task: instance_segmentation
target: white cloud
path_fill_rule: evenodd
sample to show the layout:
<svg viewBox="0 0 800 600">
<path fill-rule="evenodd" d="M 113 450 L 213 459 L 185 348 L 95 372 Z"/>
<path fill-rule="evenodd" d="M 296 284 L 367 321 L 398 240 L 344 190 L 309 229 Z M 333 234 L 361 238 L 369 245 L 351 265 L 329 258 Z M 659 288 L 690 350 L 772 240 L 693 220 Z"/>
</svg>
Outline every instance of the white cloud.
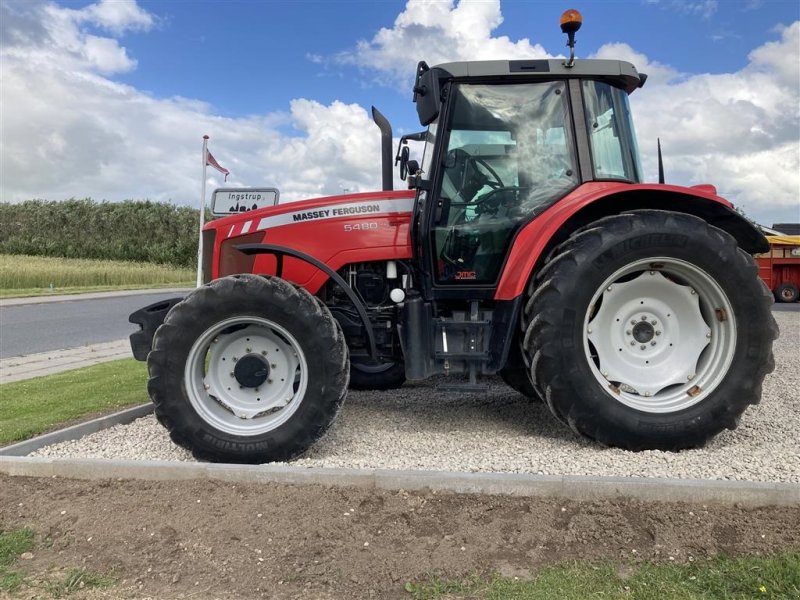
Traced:
<svg viewBox="0 0 800 600">
<path fill-rule="evenodd" d="M 57 199 L 87 196 L 116 200 L 145 197 L 194 204 L 199 196 L 198 176 L 202 133 L 211 135 L 210 149 L 222 165 L 232 170 L 229 185 L 277 185 L 285 199 L 377 189 L 380 184 L 379 136 L 364 107 L 334 102 L 328 107 L 302 98 L 292 102 L 289 114 L 272 114 L 233 119 L 216 116 L 211 107 L 201 101 L 182 98 L 156 98 L 108 79 L 105 75 L 133 69 L 136 64 L 114 38 L 88 34 L 85 27 L 88 22 L 117 34 L 124 30 L 150 27 L 156 20 L 133 2 L 120 3 L 104 1 L 79 10 L 64 9 L 50 3 L 2 5 L 3 37 L 11 41 L 0 53 L 3 76 L 2 94 L 3 114 L 0 135 L 1 200 L 16 201 L 34 197 Z M 223 184 L 221 178 L 209 170 L 211 187 Z M 280 127 L 295 129 L 291 135 L 279 132 Z"/>
<path fill-rule="evenodd" d="M 231 170 L 230 186 L 278 186 L 284 200 L 351 191 L 369 191 L 380 187 L 379 136 L 364 107 L 337 102 L 326 105 L 307 99 L 294 100 L 286 112 L 227 119 L 214 114 L 214 108 L 197 99 L 155 97 L 109 79 L 109 75 L 135 68 L 136 64 L 117 39 L 121 32 L 154 27 L 158 20 L 134 3 L 100 2 L 78 11 L 47 3 L 0 2 L 2 89 L 0 127 L 0 199 L 8 201 L 37 197 L 56 199 L 87 196 L 112 200 L 146 197 L 194 205 L 199 194 L 198 167 L 202 134 L 210 134 L 210 148 L 221 164 Z M 650 76 L 646 86 L 631 96 L 641 147 L 650 181 L 655 179 L 655 139 L 663 138 L 667 181 L 684 184 L 715 183 L 721 192 L 763 222 L 797 220 L 800 191 L 800 81 L 800 22 L 775 32 L 776 39 L 751 51 L 747 66 L 734 73 L 689 75 L 620 43 L 603 45 L 596 56 L 630 60 Z M 406 83 L 419 57 L 434 64 L 452 60 L 549 56 L 539 44 L 493 35 L 502 20 L 498 2 L 425 2 L 410 0 L 391 28 L 384 29 L 333 60 L 362 67 L 392 84 Z M 209 171 L 211 186 L 222 185 L 222 177 Z"/>
<path fill-rule="evenodd" d="M 601 47 L 595 55 L 599 58 L 621 58 L 633 62 L 640 70 L 651 75 L 646 85 L 630 97 L 646 171 L 653 180 L 656 170 L 656 137 L 662 138 L 667 181 L 684 184 L 714 183 L 720 192 L 751 215 L 768 221 L 783 215 L 783 220 L 797 220 L 800 216 L 800 55 L 800 21 L 779 30 L 780 40 L 761 45 L 750 53 L 748 65 L 736 73 L 685 75 L 651 61 L 624 44 L 612 44 Z"/>
<path fill-rule="evenodd" d="M 499 59 L 546 58 L 550 56 L 540 44 L 533 44 L 526 38 L 513 42 L 506 36 L 493 37 L 493 32 L 503 21 L 499 0 L 462 0 L 458 3 L 426 0 L 409 0 L 403 12 L 398 15 L 392 28 L 381 28 L 370 41 L 360 40 L 354 49 L 337 55 L 334 60 L 341 64 L 351 64 L 376 71 L 384 76 L 378 80 L 408 89 L 409 78 L 413 76 L 417 62 L 422 59 L 432 65 L 443 62 L 480 59 Z"/>
</svg>

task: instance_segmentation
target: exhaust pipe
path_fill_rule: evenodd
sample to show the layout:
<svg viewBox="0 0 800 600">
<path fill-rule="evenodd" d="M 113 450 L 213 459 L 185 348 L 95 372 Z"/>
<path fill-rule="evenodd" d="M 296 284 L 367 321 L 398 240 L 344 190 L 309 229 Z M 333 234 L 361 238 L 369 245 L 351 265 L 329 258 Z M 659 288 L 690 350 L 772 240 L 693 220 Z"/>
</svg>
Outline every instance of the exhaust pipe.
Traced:
<svg viewBox="0 0 800 600">
<path fill-rule="evenodd" d="M 381 131 L 382 177 L 382 187 L 383 191 L 393 191 L 393 174 L 392 145 L 392 129 L 390 123 L 378 109 L 373 106 L 371 108 L 373 120 Z"/>
</svg>

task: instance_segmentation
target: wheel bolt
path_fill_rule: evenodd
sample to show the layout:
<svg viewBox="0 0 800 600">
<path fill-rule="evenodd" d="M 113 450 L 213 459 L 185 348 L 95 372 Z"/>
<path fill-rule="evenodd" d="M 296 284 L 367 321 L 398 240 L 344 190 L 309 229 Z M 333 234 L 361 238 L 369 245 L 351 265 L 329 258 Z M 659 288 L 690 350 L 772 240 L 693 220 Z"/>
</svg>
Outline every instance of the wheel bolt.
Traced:
<svg viewBox="0 0 800 600">
<path fill-rule="evenodd" d="M 708 332 L 706 335 L 707 338 L 711 338 L 712 336 L 711 332 Z"/>
<path fill-rule="evenodd" d="M 631 346 L 635 346 L 636 345 L 636 341 L 632 340 L 630 343 Z"/>
<path fill-rule="evenodd" d="M 592 333 L 592 329 L 590 328 L 588 328 L 587 331 L 587 333 L 591 334 Z"/>
<path fill-rule="evenodd" d="M 264 356 L 268 355 L 267 354 L 267 351 L 265 350 L 260 353 Z"/>
<path fill-rule="evenodd" d="M 204 383 L 203 386 L 205 390 L 206 390 L 210 389 L 210 385 L 206 383 Z"/>
<path fill-rule="evenodd" d="M 603 377 L 608 378 L 608 372 L 604 372 L 602 373 Z"/>
<path fill-rule="evenodd" d="M 257 392 L 259 391 L 259 387 L 257 387 L 253 389 L 255 390 L 253 391 Z"/>
<path fill-rule="evenodd" d="M 655 331 L 655 335 L 658 336 L 662 335 L 660 330 L 656 330 L 658 331 Z"/>
<path fill-rule="evenodd" d="M 232 377 L 234 377 L 234 373 L 232 370 L 230 373 L 231 378 Z"/>
<path fill-rule="evenodd" d="M 655 275 L 655 271 L 651 271 L 653 270 L 649 271 L 649 273 L 651 276 Z"/>
<path fill-rule="evenodd" d="M 608 286 L 610 287 L 607 287 L 607 291 L 610 292 L 612 291 L 612 286 Z"/>
<path fill-rule="evenodd" d="M 233 362 L 235 362 L 239 359 L 235 356 L 232 357 Z"/>
<path fill-rule="evenodd" d="M 657 321 L 656 320 L 652 320 L 651 323 L 651 325 L 655 326 L 657 325 Z"/>
<path fill-rule="evenodd" d="M 632 331 L 630 330 L 626 330 L 626 335 L 630 336 L 631 334 L 632 336 Z"/>
<path fill-rule="evenodd" d="M 697 292 L 693 289 L 691 289 L 691 295 L 695 295 L 696 293 Z"/>
<path fill-rule="evenodd" d="M 251 352 L 251 348 L 247 347 L 249 348 L 246 348 L 246 352 L 249 353 Z"/>
<path fill-rule="evenodd" d="M 642 321 L 646 321 L 647 320 L 647 316 L 643 315 L 642 314 L 641 319 Z"/>
<path fill-rule="evenodd" d="M 274 363 L 271 363 L 270 365 L 272 369 L 274 369 L 278 366 Z"/>
<path fill-rule="evenodd" d="M 632 320 L 631 321 L 631 325 L 636 325 L 637 321 L 634 319 Z"/>
<path fill-rule="evenodd" d="M 273 383 L 273 380 L 272 379 L 267 379 L 267 383 L 271 383 L 269 384 Z"/>
<path fill-rule="evenodd" d="M 656 341 L 651 341 L 650 344 L 652 346 L 656 346 Z"/>
<path fill-rule="evenodd" d="M 645 392 L 644 395 L 646 397 L 650 397 L 651 395 L 651 393 L 649 392 Z"/>
<path fill-rule="evenodd" d="M 640 348 L 641 350 L 645 350 L 646 348 L 646 346 L 645 345 L 641 345 Z"/>
<path fill-rule="evenodd" d="M 691 374 L 687 376 L 687 380 L 691 381 L 692 379 L 693 381 L 694 375 Z"/>
</svg>

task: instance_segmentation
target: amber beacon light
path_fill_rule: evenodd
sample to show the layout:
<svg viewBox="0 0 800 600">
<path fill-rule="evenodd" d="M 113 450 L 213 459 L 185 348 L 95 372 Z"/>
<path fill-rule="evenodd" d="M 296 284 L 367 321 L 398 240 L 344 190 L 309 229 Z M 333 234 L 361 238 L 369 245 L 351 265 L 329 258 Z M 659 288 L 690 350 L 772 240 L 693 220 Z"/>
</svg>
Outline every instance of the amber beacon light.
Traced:
<svg viewBox="0 0 800 600">
<path fill-rule="evenodd" d="M 570 49 L 570 57 L 568 61 L 563 64 L 568 67 L 574 66 L 574 59 L 575 33 L 579 30 L 582 24 L 582 16 L 579 11 L 572 9 L 568 9 L 560 16 L 560 24 L 562 32 L 568 34 L 568 41 L 567 45 Z"/>
</svg>

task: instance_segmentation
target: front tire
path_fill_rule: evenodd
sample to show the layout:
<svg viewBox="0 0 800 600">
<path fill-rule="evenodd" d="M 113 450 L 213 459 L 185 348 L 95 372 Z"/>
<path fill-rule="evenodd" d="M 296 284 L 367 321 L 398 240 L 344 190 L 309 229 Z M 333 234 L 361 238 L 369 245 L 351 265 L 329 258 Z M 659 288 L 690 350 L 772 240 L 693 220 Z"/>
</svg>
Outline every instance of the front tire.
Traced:
<svg viewBox="0 0 800 600">
<path fill-rule="evenodd" d="M 148 387 L 159 422 L 167 428 L 173 441 L 203 460 L 245 463 L 257 463 L 288 460 L 305 452 L 329 427 L 344 399 L 348 381 L 348 353 L 341 330 L 327 309 L 306 291 L 278 278 L 241 275 L 218 279 L 192 293 L 172 308 L 154 336 L 153 347 L 147 359 L 150 377 Z"/>
<path fill-rule="evenodd" d="M 738 248 L 732 236 L 691 215 L 643 210 L 602 219 L 562 243 L 540 275 L 525 310 L 531 317 L 523 344 L 536 387 L 541 389 L 552 413 L 578 433 L 602 443 L 631 450 L 659 449 L 672 451 L 700 446 L 725 428 L 734 429 L 743 410 L 760 400 L 762 380 L 774 367 L 771 344 L 778 330 L 770 311 L 771 296 L 757 276 L 757 267 L 751 257 Z"/>
</svg>

